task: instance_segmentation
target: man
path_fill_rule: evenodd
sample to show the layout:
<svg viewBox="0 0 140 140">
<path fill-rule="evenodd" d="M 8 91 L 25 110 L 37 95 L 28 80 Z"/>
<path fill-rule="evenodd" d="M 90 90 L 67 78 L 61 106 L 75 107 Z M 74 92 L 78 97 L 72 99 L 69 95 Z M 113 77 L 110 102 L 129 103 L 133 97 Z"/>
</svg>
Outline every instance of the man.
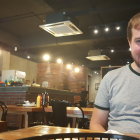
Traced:
<svg viewBox="0 0 140 140">
<path fill-rule="evenodd" d="M 81 98 L 80 105 L 82 107 L 86 107 L 87 106 L 88 98 L 88 91 L 86 91 L 84 86 L 82 86 L 81 89 L 81 93 L 80 94 Z"/>
<path fill-rule="evenodd" d="M 93 113 L 90 124 L 90 129 L 94 130 L 95 131 L 103 132 L 109 130 L 115 130 L 124 133 L 140 133 L 140 13 L 138 13 L 130 19 L 127 29 L 127 37 L 129 45 L 131 49 L 131 54 L 134 61 L 132 64 L 124 66 L 118 69 L 108 72 L 104 77 L 100 85 L 95 101 L 95 106 L 93 112 Z"/>
</svg>

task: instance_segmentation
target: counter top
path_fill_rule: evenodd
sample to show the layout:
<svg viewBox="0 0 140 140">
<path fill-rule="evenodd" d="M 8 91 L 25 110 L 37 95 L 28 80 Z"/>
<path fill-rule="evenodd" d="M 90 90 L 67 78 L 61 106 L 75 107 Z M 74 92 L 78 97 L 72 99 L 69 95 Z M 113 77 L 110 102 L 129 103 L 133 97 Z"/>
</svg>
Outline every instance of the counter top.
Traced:
<svg viewBox="0 0 140 140">
<path fill-rule="evenodd" d="M 14 87 L 0 87 L 0 92 L 24 92 L 35 93 L 35 92 L 39 93 L 40 92 L 41 93 L 46 91 L 46 92 L 50 93 L 54 94 L 53 93 L 58 94 L 62 93 L 60 94 L 65 94 L 69 95 L 67 94 L 72 95 L 79 95 L 79 93 L 69 92 L 71 91 L 66 90 L 54 89 L 50 89 L 41 87 L 37 87 L 25 86 L 18 86 Z"/>
</svg>

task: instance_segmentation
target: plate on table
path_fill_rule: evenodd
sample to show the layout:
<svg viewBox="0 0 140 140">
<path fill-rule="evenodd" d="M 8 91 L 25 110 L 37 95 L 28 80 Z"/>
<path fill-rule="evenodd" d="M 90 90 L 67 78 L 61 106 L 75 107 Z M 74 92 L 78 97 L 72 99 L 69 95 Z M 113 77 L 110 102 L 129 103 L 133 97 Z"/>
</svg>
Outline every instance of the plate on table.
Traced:
<svg viewBox="0 0 140 140">
<path fill-rule="evenodd" d="M 23 104 L 24 107 L 34 107 L 36 105 L 34 104 Z"/>
</svg>

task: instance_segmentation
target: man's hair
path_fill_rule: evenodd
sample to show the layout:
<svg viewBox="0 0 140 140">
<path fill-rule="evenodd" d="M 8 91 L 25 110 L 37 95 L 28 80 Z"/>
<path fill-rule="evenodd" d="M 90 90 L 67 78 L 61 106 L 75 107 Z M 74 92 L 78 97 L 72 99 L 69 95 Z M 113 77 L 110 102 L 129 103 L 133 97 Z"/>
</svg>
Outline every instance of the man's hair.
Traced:
<svg viewBox="0 0 140 140">
<path fill-rule="evenodd" d="M 132 28 L 136 29 L 140 29 L 140 13 L 138 13 L 132 17 L 128 23 L 127 30 L 127 38 L 130 42 L 132 38 Z"/>
</svg>

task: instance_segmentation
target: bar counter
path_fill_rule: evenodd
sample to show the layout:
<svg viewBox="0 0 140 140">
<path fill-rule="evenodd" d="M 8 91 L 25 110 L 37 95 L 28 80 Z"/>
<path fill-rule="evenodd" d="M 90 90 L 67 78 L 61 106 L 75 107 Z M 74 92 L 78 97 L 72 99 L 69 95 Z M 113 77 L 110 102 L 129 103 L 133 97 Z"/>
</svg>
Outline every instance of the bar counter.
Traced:
<svg viewBox="0 0 140 140">
<path fill-rule="evenodd" d="M 65 90 L 51 89 L 39 87 L 23 86 L 18 86 L 14 87 L 0 87 L 0 99 L 5 102 L 5 103 L 9 105 L 16 104 L 20 104 L 24 102 L 25 100 L 29 100 L 31 102 L 35 102 L 36 100 L 37 95 L 41 93 L 44 93 L 45 91 L 49 94 L 50 98 L 51 99 L 62 100 L 66 100 L 72 103 L 73 103 L 80 99 L 79 93 L 76 93 Z"/>
<path fill-rule="evenodd" d="M 23 104 L 25 100 L 29 100 L 31 102 L 36 102 L 37 95 L 45 92 L 46 91 L 49 95 L 50 99 L 65 100 L 69 101 L 69 102 L 73 103 L 77 101 L 77 97 L 79 100 L 79 94 L 64 90 L 50 89 L 40 87 L 22 86 L 17 86 L 15 87 L 0 87 L 0 100 L 4 102 L 5 102 L 6 105 L 19 105 Z M 8 127 L 20 128 L 24 126 L 21 126 L 22 118 L 23 120 L 23 115 L 19 114 L 8 114 L 7 120 L 8 122 Z M 32 122 L 32 115 L 34 118 L 34 114 L 30 113 L 29 114 L 29 122 Z M 27 116 L 27 112 L 26 111 L 24 115 Z"/>
</svg>

